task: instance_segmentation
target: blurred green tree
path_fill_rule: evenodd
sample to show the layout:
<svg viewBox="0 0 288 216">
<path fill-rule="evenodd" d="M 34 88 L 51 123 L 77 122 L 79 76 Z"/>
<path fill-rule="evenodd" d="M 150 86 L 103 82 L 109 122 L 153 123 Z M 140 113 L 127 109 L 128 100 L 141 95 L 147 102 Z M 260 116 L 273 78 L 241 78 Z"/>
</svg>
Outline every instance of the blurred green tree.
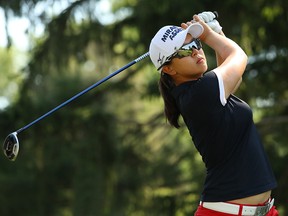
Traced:
<svg viewBox="0 0 288 216">
<path fill-rule="evenodd" d="M 158 75 L 151 64 L 143 61 L 54 114 L 41 123 L 32 127 L 20 136 L 20 155 L 15 163 L 8 162 L 4 157 L 0 158 L 0 185 L 1 215 L 118 215 L 192 215 L 197 206 L 205 172 L 201 159 L 197 153 L 187 132 L 184 128 L 177 130 L 170 128 L 163 117 L 162 104 L 157 88 Z M 285 72 L 287 61 L 287 20 L 288 2 L 277 0 L 271 2 L 263 0 L 249 1 L 227 1 L 220 4 L 215 1 L 193 1 L 183 0 L 177 1 L 127 0 L 110 1 L 114 17 L 113 22 L 104 24 L 101 20 L 98 1 L 87 0 L 69 1 L 59 1 L 27 0 L 23 1 L 0 1 L 0 7 L 4 9 L 7 21 L 15 16 L 26 17 L 31 21 L 31 26 L 26 32 L 31 39 L 30 62 L 21 72 L 25 78 L 19 89 L 17 100 L 0 113 L 0 134 L 3 138 L 10 132 L 26 124 L 106 75 L 147 51 L 151 39 L 157 30 L 164 25 L 175 24 L 191 19 L 193 14 L 206 10 L 217 10 L 220 15 L 219 20 L 225 33 L 243 47 L 250 57 L 243 83 L 238 94 L 252 105 L 258 126 L 280 185 L 273 195 L 282 214 L 287 214 L 286 206 L 288 189 L 286 185 L 288 171 L 285 165 L 288 161 L 287 135 L 287 76 Z M 34 34 L 37 25 L 43 25 L 45 29 L 43 36 L 37 38 Z M 209 60 L 215 57 L 211 49 L 207 53 Z M 7 75 L 1 72 L 1 80 L 7 79 Z M 211 61 L 210 69 L 215 66 L 215 62 Z M 14 45 L 9 39 L 8 47 Z M 7 38 L 11 38 L 8 31 Z"/>
</svg>

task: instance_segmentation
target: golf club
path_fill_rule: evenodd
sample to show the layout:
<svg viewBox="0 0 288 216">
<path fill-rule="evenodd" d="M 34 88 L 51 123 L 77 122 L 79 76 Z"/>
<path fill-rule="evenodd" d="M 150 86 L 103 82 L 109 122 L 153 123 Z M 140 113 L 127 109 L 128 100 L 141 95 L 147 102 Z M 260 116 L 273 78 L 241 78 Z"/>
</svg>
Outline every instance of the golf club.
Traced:
<svg viewBox="0 0 288 216">
<path fill-rule="evenodd" d="M 5 155 L 9 160 L 14 161 L 16 160 L 19 150 L 19 141 L 17 135 L 30 127 L 43 119 L 48 116 L 65 106 L 69 103 L 73 101 L 89 91 L 93 89 L 121 72 L 126 69 L 138 62 L 149 56 L 149 52 L 147 52 L 116 71 L 105 77 L 94 84 L 87 88 L 82 91 L 64 102 L 48 112 L 38 118 L 25 126 L 16 131 L 9 134 L 6 138 L 3 145 L 3 150 Z M 216 10 L 212 13 L 215 15 L 214 19 L 218 19 L 218 14 Z"/>
<path fill-rule="evenodd" d="M 19 150 L 19 141 L 17 135 L 30 127 L 45 118 L 68 104 L 81 96 L 86 93 L 103 83 L 131 66 L 149 56 L 149 52 L 147 52 L 116 71 L 105 77 L 82 91 L 51 110 L 46 113 L 30 123 L 16 131 L 9 134 L 6 138 L 3 145 L 3 150 L 6 157 L 11 161 L 15 161 L 17 157 Z"/>
</svg>

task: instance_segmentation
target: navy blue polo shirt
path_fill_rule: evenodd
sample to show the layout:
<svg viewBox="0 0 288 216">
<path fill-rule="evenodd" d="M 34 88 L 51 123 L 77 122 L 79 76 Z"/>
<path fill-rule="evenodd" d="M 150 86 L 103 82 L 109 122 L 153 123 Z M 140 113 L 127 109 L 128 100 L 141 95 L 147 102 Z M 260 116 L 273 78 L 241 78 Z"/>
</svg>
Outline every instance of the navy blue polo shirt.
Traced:
<svg viewBox="0 0 288 216">
<path fill-rule="evenodd" d="M 224 94 L 224 87 L 221 75 L 217 75 L 212 71 L 204 74 L 200 79 L 184 83 L 174 88 L 172 92 L 184 121 L 188 128 L 194 144 L 201 155 L 207 169 L 207 173 L 201 200 L 208 202 L 220 202 L 243 198 L 259 194 L 272 189 L 276 187 L 276 181 L 259 136 L 254 123 L 252 112 L 248 104 L 232 94 L 226 101 Z"/>
</svg>

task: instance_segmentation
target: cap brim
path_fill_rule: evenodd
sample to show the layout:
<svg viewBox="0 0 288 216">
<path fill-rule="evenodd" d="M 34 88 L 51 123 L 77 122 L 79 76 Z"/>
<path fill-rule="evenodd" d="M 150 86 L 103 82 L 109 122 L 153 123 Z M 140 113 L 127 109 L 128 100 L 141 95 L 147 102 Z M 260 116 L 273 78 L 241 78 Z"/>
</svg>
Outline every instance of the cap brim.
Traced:
<svg viewBox="0 0 288 216">
<path fill-rule="evenodd" d="M 203 26 L 201 24 L 197 23 L 194 23 L 192 24 L 186 29 L 187 33 L 191 34 L 193 38 L 197 38 L 200 37 L 204 30 Z"/>
</svg>

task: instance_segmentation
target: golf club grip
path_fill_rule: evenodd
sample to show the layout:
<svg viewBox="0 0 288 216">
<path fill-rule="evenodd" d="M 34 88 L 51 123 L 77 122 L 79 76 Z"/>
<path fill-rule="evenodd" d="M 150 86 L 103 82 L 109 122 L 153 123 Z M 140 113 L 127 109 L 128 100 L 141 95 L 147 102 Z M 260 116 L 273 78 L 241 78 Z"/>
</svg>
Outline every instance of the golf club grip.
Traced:
<svg viewBox="0 0 288 216">
<path fill-rule="evenodd" d="M 136 63 L 142 60 L 150 55 L 149 52 L 146 52 L 146 53 L 142 55 L 133 61 L 137 62 Z"/>
</svg>

